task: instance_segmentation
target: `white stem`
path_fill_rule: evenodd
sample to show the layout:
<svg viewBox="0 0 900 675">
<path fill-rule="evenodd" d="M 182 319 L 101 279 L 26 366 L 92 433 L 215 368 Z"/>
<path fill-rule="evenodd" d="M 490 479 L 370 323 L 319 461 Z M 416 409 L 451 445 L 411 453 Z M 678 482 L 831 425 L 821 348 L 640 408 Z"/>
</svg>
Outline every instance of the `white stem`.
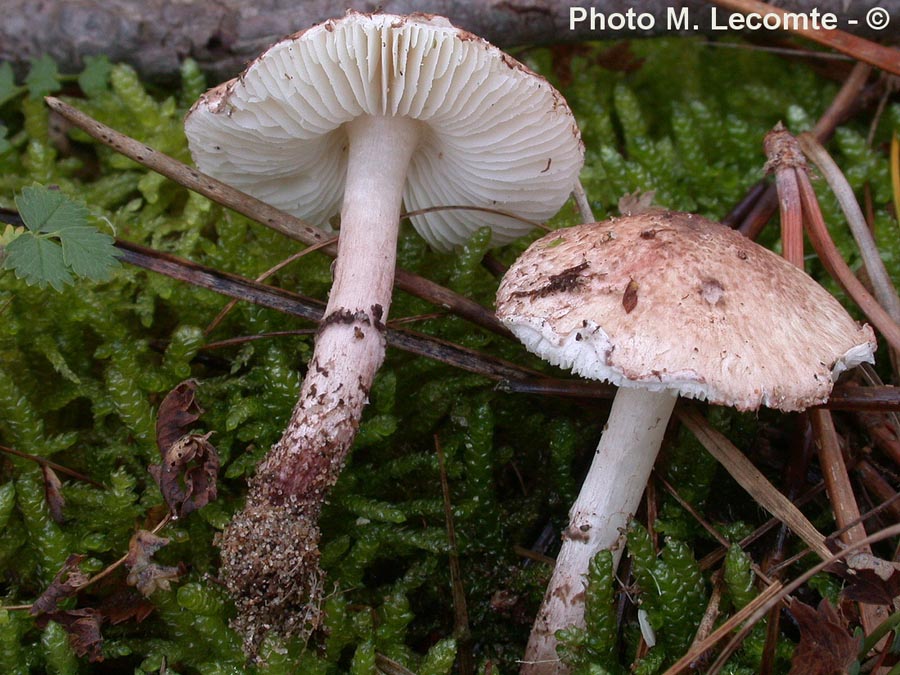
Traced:
<svg viewBox="0 0 900 675">
<path fill-rule="evenodd" d="M 383 332 L 391 302 L 396 256 L 396 244 L 403 189 L 409 162 L 420 137 L 420 124 L 413 119 L 363 115 L 348 124 L 349 156 L 334 282 L 299 400 L 285 433 L 265 463 L 269 471 L 276 474 L 277 491 L 285 496 L 321 498 L 336 480 L 354 438 L 376 372 L 382 363 L 385 346 Z"/>
<path fill-rule="evenodd" d="M 563 534 L 563 544 L 529 640 L 520 675 L 559 675 L 568 672 L 556 654 L 556 631 L 573 626 L 584 627 L 584 580 L 591 558 L 600 550 L 613 549 L 614 568 L 623 552 L 623 532 L 638 506 L 656 459 L 676 398 L 670 391 L 653 392 L 632 388 L 619 388 L 609 418 L 583 486 L 569 513 L 569 524 Z"/>
</svg>

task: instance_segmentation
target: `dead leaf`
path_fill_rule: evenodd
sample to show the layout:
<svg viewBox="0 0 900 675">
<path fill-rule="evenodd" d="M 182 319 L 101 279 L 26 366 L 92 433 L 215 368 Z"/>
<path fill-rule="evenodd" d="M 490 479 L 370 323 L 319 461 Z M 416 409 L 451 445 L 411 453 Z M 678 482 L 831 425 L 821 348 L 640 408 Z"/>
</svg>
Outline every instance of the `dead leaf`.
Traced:
<svg viewBox="0 0 900 675">
<path fill-rule="evenodd" d="M 552 61 L 554 74 L 558 81 L 561 88 L 569 86 L 574 81 L 573 60 L 576 57 L 582 57 L 590 55 L 590 50 L 585 46 L 572 43 L 554 45 L 549 48 L 553 55 Z"/>
<path fill-rule="evenodd" d="M 62 484 L 55 471 L 50 467 L 43 463 L 41 466 L 43 477 L 45 497 L 50 513 L 51 517 L 56 523 L 61 524 L 64 519 L 63 511 L 65 504 L 65 499 L 62 494 Z"/>
<path fill-rule="evenodd" d="M 638 284 L 632 279 L 630 279 L 625 289 L 622 300 L 622 304 L 626 313 L 631 313 L 636 307 L 638 300 Z"/>
<path fill-rule="evenodd" d="M 126 581 L 130 586 L 135 586 L 142 595 L 148 597 L 158 589 L 168 590 L 171 582 L 176 580 L 183 575 L 185 570 L 183 564 L 176 566 L 165 566 L 157 563 L 151 558 L 155 553 L 169 543 L 170 539 L 157 536 L 145 530 L 139 530 L 131 539 L 127 556 L 124 563 L 129 571 Z"/>
<path fill-rule="evenodd" d="M 72 554 L 67 559 L 62 568 L 56 575 L 51 583 L 43 593 L 33 603 L 30 610 L 30 615 L 35 616 L 56 611 L 60 602 L 75 595 L 80 587 L 87 582 L 88 576 L 81 571 L 78 566 L 87 557 L 82 554 Z"/>
<path fill-rule="evenodd" d="M 188 432 L 188 427 L 199 419 L 204 411 L 196 402 L 195 395 L 197 383 L 191 379 L 175 387 L 165 398 L 159 408 L 157 423 L 157 440 L 163 463 L 149 467 L 149 471 L 156 481 L 170 510 L 175 516 L 182 517 L 206 505 L 217 497 L 217 477 L 220 464 L 216 448 L 208 441 L 212 432 L 203 435 Z"/>
<path fill-rule="evenodd" d="M 847 599 L 868 604 L 887 605 L 892 605 L 895 598 L 900 597 L 900 564 L 884 560 L 867 553 L 855 553 L 846 557 L 844 569 L 840 572 L 846 583 L 841 593 Z"/>
<path fill-rule="evenodd" d="M 213 501 L 217 495 L 217 477 L 220 464 L 216 449 L 208 440 L 212 432 L 203 435 L 189 434 L 178 439 L 165 453 L 162 464 L 149 467 L 150 472 L 159 486 L 165 500 L 173 514 L 178 517 L 183 517 Z"/>
<path fill-rule="evenodd" d="M 834 608 L 827 599 L 823 599 L 816 610 L 795 599 L 791 604 L 789 610 L 797 623 L 801 634 L 801 639 L 794 652 L 791 669 L 789 675 L 841 675 L 847 672 L 849 668 L 856 660 L 863 638 L 850 635 Z"/>
<path fill-rule="evenodd" d="M 180 438 L 188 432 L 188 427 L 198 420 L 205 411 L 201 408 L 196 400 L 196 391 L 198 384 L 195 380 L 187 380 L 180 383 L 168 393 L 161 403 L 157 415 L 156 433 L 158 445 L 161 455 L 165 456 L 166 451 Z"/>
<path fill-rule="evenodd" d="M 38 627 L 43 628 L 50 619 L 62 626 L 67 633 L 71 645 L 77 656 L 86 657 L 91 662 L 103 662 L 101 625 L 103 619 L 99 611 L 92 608 L 84 608 L 61 611 L 56 611 L 42 616 Z"/>
</svg>

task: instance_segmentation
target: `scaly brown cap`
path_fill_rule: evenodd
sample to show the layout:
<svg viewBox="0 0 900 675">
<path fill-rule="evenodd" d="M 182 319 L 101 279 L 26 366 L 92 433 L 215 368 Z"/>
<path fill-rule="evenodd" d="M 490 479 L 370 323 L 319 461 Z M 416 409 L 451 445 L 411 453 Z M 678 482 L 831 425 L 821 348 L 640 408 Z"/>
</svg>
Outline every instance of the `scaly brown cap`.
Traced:
<svg viewBox="0 0 900 675">
<path fill-rule="evenodd" d="M 605 380 L 621 386 L 676 390 L 682 395 L 747 410 L 763 405 L 783 410 L 800 410 L 827 400 L 835 378 L 843 370 L 874 359 L 875 337 L 869 325 L 857 325 L 837 300 L 800 269 L 730 229 L 695 215 L 662 210 L 559 230 L 539 239 L 508 269 L 497 295 L 497 315 L 529 349 L 549 362 L 589 378 Z"/>
</svg>

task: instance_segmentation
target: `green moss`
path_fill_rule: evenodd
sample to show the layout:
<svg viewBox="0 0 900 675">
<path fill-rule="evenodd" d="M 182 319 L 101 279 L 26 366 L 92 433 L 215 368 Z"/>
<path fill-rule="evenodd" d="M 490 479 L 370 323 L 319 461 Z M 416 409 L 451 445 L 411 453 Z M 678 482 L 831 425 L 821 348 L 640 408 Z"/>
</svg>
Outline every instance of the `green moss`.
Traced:
<svg viewBox="0 0 900 675">
<path fill-rule="evenodd" d="M 616 615 L 615 572 L 612 565 L 612 554 L 608 551 L 600 551 L 591 561 L 588 573 L 585 601 L 585 627 L 565 629 L 559 633 L 560 645 L 558 652 L 563 660 L 571 666 L 575 675 L 592 675 L 597 672 L 614 673 L 623 672 L 616 662 L 617 640 L 618 636 Z"/>
<path fill-rule="evenodd" d="M 126 672 L 214 673 L 374 673 L 379 652 L 421 675 L 447 675 L 461 649 L 472 649 L 455 632 L 444 502 L 435 443 L 442 447 L 478 672 L 514 672 L 549 574 L 547 568 L 516 555 L 514 546 L 531 547 L 544 529 L 559 531 L 600 435 L 606 404 L 499 393 L 488 379 L 392 351 L 376 380 L 352 457 L 322 516 L 326 633 L 309 645 L 268 639 L 259 664 L 245 664 L 229 626 L 234 608 L 215 583 L 218 557 L 212 539 L 242 502 L 247 476 L 281 431 L 295 401 L 312 342 L 311 335 L 270 338 L 212 351 L 204 346 L 219 339 L 312 327 L 275 312 L 240 302 L 209 336 L 203 332 L 227 301 L 224 297 L 124 265 L 105 283 L 83 283 L 59 293 L 27 287 L 8 272 L 0 272 L 0 445 L 48 457 L 102 484 L 102 488 L 63 475 L 63 522 L 51 519 L 39 473 L 28 459 L 8 458 L 0 487 L 0 557 L 6 605 L 30 603 L 42 592 L 71 552 L 91 555 L 84 569 L 99 569 L 125 554 L 133 531 L 156 523 L 165 509 L 147 465 L 160 461 L 155 436 L 156 412 L 163 395 L 185 377 L 198 379 L 203 421 L 222 459 L 218 501 L 165 530 L 174 542 L 158 554 L 165 565 L 185 564 L 186 576 L 148 599 L 154 610 L 144 621 L 104 625 L 106 667 Z M 656 189 L 656 203 L 722 217 L 763 173 L 762 135 L 780 119 L 799 131 L 818 117 L 837 88 L 802 65 L 750 50 L 716 49 L 691 39 L 634 42 L 630 48 L 643 65 L 636 69 L 604 70 L 600 56 L 607 45 L 586 45 L 568 64 L 552 49 L 531 50 L 528 59 L 563 86 L 583 130 L 588 158 L 583 178 L 598 218 L 613 213 L 622 194 Z M 92 221 L 123 238 L 253 278 L 301 247 L 154 174 L 76 131 L 69 132 L 70 147 L 57 145 L 45 105 L 22 88 L 0 103 L 0 206 L 12 207 L 15 193 L 35 182 L 54 186 L 88 204 Z M 714 544 L 692 517 L 660 490 L 658 531 L 670 537 L 658 557 L 645 530 L 634 529 L 629 542 L 640 599 L 660 640 L 635 671 L 656 673 L 688 646 L 708 598 L 707 577 L 694 562 Z M 72 102 L 106 123 L 178 159 L 189 161 L 181 123 L 184 112 L 206 85 L 195 62 L 184 62 L 181 86 L 166 91 L 143 84 L 129 67 L 96 60 L 79 80 L 85 96 Z M 684 499 L 735 540 L 757 526 L 764 515 L 719 476 L 715 463 L 684 434 L 666 454 L 659 470 Z M 634 612 L 614 613 L 615 589 L 606 555 L 592 565 L 587 629 L 568 636 L 568 656 L 583 674 L 616 673 L 629 667 L 638 626 Z M 900 125 L 900 106 L 889 105 L 869 149 L 866 124 L 841 127 L 831 148 L 855 188 L 871 187 L 878 241 L 890 273 L 900 277 L 900 253 L 882 144 Z M 25 613 L 0 611 L 0 672 L 91 672 L 95 666 L 74 658 L 57 624 L 40 631 Z M 397 249 L 400 264 L 491 306 L 497 281 L 481 264 L 488 238 L 480 231 L 457 255 L 434 254 L 405 226 Z M 449 316 L 416 324 L 424 332 L 534 367 L 543 367 L 517 345 Z M 278 272 L 269 282 L 323 299 L 330 284 L 330 258 L 314 253 Z M 727 596 L 736 607 L 752 598 L 746 556 L 732 548 L 726 563 Z M 759 432 L 753 416 L 714 412 L 713 423 L 743 448 Z M 852 264 L 857 259 L 835 203 L 820 187 L 824 209 L 838 245 Z M 755 672 L 763 640 L 755 631 L 726 671 Z M 98 607 L 124 589 L 124 576 L 113 576 L 78 602 Z M 391 316 L 412 316 L 435 311 L 427 303 L 398 292 Z M 537 233 L 494 253 L 508 264 Z M 551 226 L 571 225 L 577 217 L 566 207 Z M 828 595 L 835 589 L 819 581 L 810 584 Z"/>
</svg>

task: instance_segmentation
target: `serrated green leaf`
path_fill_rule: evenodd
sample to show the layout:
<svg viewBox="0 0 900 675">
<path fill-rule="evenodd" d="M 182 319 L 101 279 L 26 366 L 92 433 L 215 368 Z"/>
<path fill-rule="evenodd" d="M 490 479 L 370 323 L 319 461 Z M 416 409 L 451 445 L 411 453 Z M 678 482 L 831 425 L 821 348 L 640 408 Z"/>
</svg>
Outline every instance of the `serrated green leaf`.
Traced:
<svg viewBox="0 0 900 675">
<path fill-rule="evenodd" d="M 41 186 L 32 186 L 24 188 L 20 194 L 16 196 L 15 201 L 19 214 L 27 228 L 33 232 L 48 233 L 54 233 L 66 227 L 82 226 L 86 224 L 88 212 L 85 206 L 70 199 L 60 191 Z"/>
<path fill-rule="evenodd" d="M 0 154 L 4 153 L 12 147 L 12 146 L 7 138 L 8 130 L 6 126 L 0 123 Z M 0 99 L 2 99 L 2 95 L 0 95 Z"/>
<path fill-rule="evenodd" d="M 113 238 L 87 224 L 88 210 L 84 205 L 69 198 L 60 191 L 41 186 L 32 186 L 23 189 L 15 199 L 19 214 L 29 231 L 27 241 L 17 247 L 8 246 L 5 266 L 15 270 L 18 277 L 26 279 L 29 284 L 51 285 L 59 291 L 65 283 L 72 283 L 72 274 L 100 281 L 108 279 L 111 271 L 117 264 Z"/>
<path fill-rule="evenodd" d="M 59 75 L 56 62 L 49 55 L 45 55 L 32 61 L 30 70 L 25 80 L 25 84 L 28 90 L 30 98 L 35 99 L 39 99 L 60 89 Z"/>
<path fill-rule="evenodd" d="M 94 98 L 108 91 L 109 87 L 109 78 L 112 66 L 108 58 L 104 55 L 98 56 L 87 56 L 85 59 L 85 68 L 78 77 L 78 84 L 82 91 L 90 98 Z"/>
<path fill-rule="evenodd" d="M 64 286 L 72 283 L 73 279 L 66 267 L 61 245 L 31 232 L 27 232 L 10 243 L 6 250 L 7 255 L 4 261 L 4 267 L 13 270 L 18 278 L 25 280 L 27 284 L 42 287 L 49 285 L 58 291 L 62 291 Z"/>
<path fill-rule="evenodd" d="M 98 281 L 104 281 L 108 279 L 112 269 L 119 265 L 115 257 L 114 238 L 90 226 L 71 226 L 60 229 L 57 233 L 61 241 L 64 261 L 71 269 L 75 275 L 92 279 Z"/>
</svg>

